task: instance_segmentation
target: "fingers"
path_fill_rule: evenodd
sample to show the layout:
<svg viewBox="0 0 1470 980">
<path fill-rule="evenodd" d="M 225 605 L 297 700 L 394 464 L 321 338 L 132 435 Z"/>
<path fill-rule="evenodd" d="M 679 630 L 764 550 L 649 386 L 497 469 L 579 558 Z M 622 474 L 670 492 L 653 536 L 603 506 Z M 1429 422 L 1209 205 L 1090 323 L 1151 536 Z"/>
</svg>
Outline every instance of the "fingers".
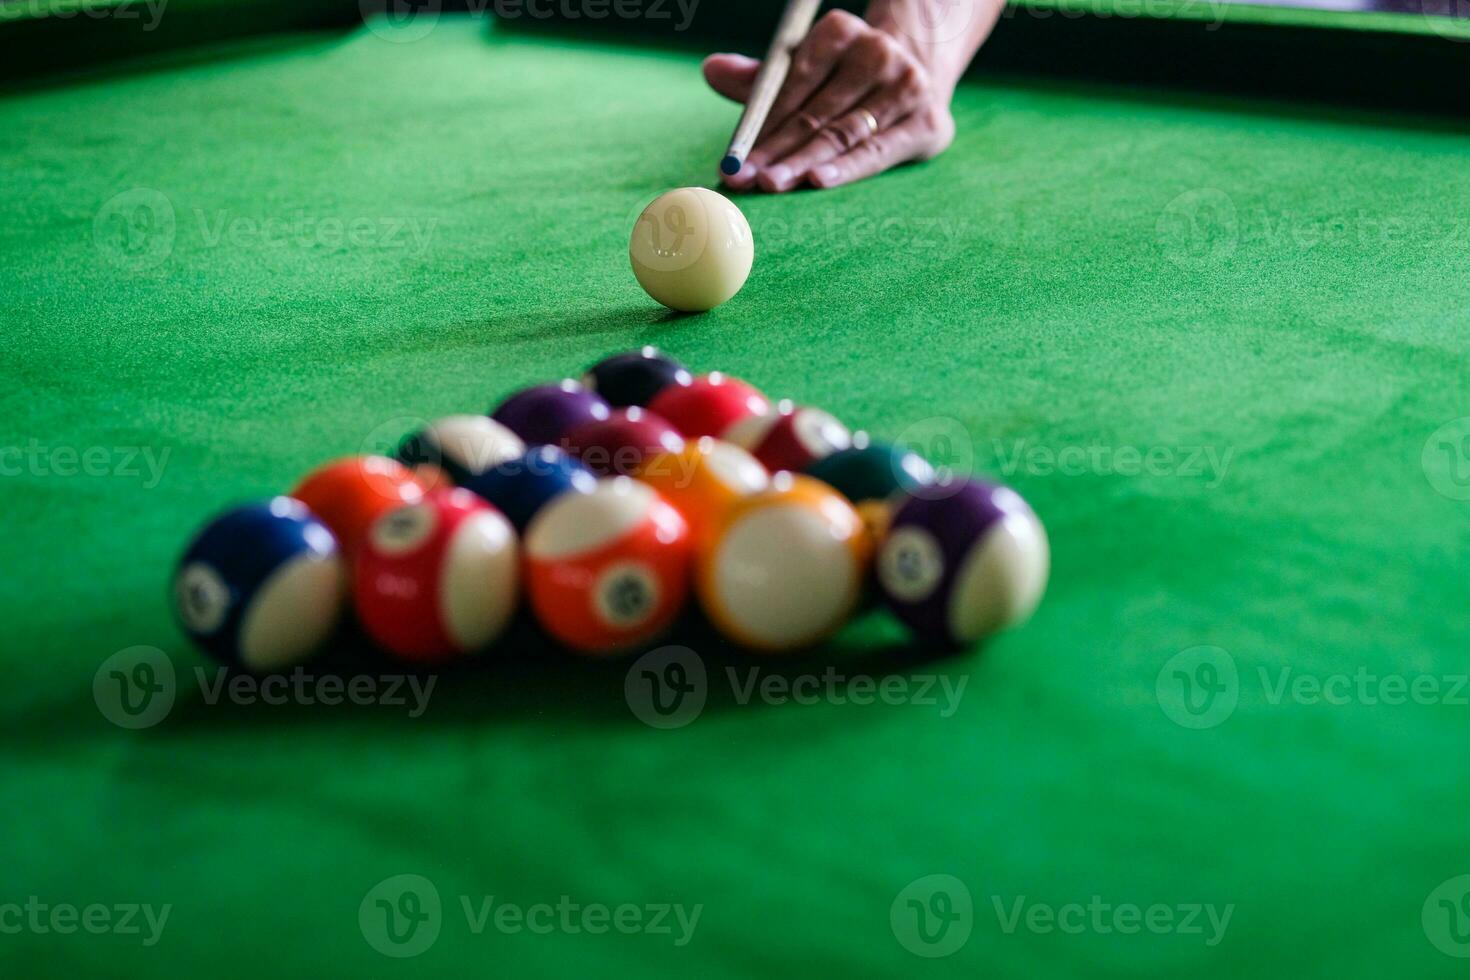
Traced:
<svg viewBox="0 0 1470 980">
<path fill-rule="evenodd" d="M 795 51 L 785 82 L 773 105 L 761 138 L 783 126 L 803 106 L 834 71 L 849 45 L 870 29 L 860 18 L 843 10 L 833 10 L 822 16 Z"/>
<path fill-rule="evenodd" d="M 768 135 L 785 125 L 819 88 L 836 68 L 843 53 L 854 40 L 870 29 L 861 18 L 842 10 L 833 10 L 822 16 L 796 49 L 783 86 L 771 108 L 756 146 L 740 171 L 732 176 L 721 175 L 723 182 L 732 189 L 741 190 L 751 187 L 758 176 L 761 164 L 772 157 L 761 154 L 761 145 Z M 819 122 L 812 131 L 821 127 Z"/>
<path fill-rule="evenodd" d="M 871 92 L 875 80 L 850 58 L 844 60 L 832 76 L 791 119 L 774 131 L 761 137 L 750 156 L 752 163 L 761 168 L 772 162 L 781 160 L 799 148 L 816 139 L 832 121 L 853 108 Z"/>
<path fill-rule="evenodd" d="M 840 186 L 877 174 L 905 162 L 933 157 L 944 150 L 953 138 L 953 121 L 945 109 L 933 109 L 913 113 L 891 128 L 882 131 L 848 152 L 815 167 L 808 177 L 813 186 L 824 189 Z"/>
<path fill-rule="evenodd" d="M 713 54 L 703 62 L 703 74 L 710 87 L 719 94 L 742 104 L 748 100 L 760 64 L 758 60 L 737 54 Z"/>
<path fill-rule="evenodd" d="M 891 85 L 886 88 L 866 93 L 847 111 L 775 163 L 762 169 L 761 186 L 768 191 L 778 192 L 790 189 L 814 168 L 849 152 L 875 135 L 874 121 L 878 132 L 888 129 L 911 111 L 919 93 L 908 85 Z"/>
</svg>

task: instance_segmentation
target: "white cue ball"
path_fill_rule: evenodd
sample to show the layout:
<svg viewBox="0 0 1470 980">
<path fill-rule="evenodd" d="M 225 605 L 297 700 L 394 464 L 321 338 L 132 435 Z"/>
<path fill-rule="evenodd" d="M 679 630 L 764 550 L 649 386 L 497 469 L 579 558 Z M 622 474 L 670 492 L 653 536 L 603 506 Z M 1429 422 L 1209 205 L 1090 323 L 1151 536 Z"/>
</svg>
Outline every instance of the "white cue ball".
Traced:
<svg viewBox="0 0 1470 980">
<path fill-rule="evenodd" d="M 750 227 L 741 211 L 723 195 L 699 186 L 674 189 L 656 198 L 641 213 L 632 232 L 629 251 L 632 268 L 641 286 L 654 299 L 675 311 L 704 312 L 732 298 L 744 284 L 753 265 L 754 247 Z"/>
</svg>

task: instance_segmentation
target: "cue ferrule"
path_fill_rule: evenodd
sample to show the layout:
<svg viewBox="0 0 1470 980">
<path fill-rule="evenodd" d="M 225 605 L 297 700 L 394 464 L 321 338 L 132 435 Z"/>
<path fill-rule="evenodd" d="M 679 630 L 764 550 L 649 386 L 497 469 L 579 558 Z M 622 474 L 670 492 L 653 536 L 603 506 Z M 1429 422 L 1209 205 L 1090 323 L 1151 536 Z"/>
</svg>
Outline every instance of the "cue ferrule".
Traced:
<svg viewBox="0 0 1470 980">
<path fill-rule="evenodd" d="M 766 122 L 769 113 L 789 71 L 794 51 L 809 32 L 822 0 L 788 0 L 773 38 L 755 81 L 720 168 L 724 174 L 733 175 L 741 168 Z"/>
</svg>

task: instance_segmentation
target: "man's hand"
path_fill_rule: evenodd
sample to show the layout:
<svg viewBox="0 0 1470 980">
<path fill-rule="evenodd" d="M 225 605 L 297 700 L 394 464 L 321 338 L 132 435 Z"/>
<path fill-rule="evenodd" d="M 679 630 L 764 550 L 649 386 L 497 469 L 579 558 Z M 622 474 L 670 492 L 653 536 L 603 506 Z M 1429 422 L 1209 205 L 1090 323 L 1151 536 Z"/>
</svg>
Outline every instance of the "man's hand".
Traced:
<svg viewBox="0 0 1470 980">
<path fill-rule="evenodd" d="M 906 162 L 933 158 L 951 144 L 955 128 L 949 105 L 955 82 L 995 20 L 993 9 L 982 14 L 969 0 L 883 0 L 868 10 L 873 23 L 838 9 L 820 18 L 794 54 L 790 72 L 744 168 L 723 180 L 735 190 L 758 186 L 770 192 L 784 192 L 806 183 L 821 188 L 841 186 Z M 715 54 L 706 60 L 703 73 L 712 88 L 737 102 L 747 100 L 760 62 L 737 54 Z M 900 26 L 934 14 L 927 8 L 961 3 L 972 17 L 949 35 L 920 39 Z"/>
</svg>

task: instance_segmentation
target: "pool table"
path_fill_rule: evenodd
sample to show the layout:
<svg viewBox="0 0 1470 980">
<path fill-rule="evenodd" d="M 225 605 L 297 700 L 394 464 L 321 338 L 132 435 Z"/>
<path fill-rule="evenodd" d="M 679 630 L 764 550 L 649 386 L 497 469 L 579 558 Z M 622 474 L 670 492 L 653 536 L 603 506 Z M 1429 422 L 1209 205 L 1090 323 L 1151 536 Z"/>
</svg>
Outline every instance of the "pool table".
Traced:
<svg viewBox="0 0 1470 980">
<path fill-rule="evenodd" d="M 511 976 L 1460 977 L 1470 950 L 1470 782 L 1464 775 L 1470 672 L 1470 261 L 1466 247 L 1470 131 L 1460 117 L 1307 98 L 986 67 L 956 93 L 959 140 L 939 159 L 836 191 L 738 196 L 758 249 L 744 292 L 708 315 L 670 315 L 640 292 L 625 255 L 633 217 L 655 192 L 712 180 L 737 112 L 699 81 L 700 44 L 450 16 L 259 32 L 24 81 L 0 95 L 1 541 L 0 972 L 13 977 Z M 321 460 L 389 445 L 420 419 L 488 409 L 507 393 L 644 343 L 832 412 L 852 426 L 921 447 L 952 471 L 1005 481 L 1030 500 L 1051 536 L 1051 585 L 1030 622 L 958 654 L 915 645 L 885 612 L 870 608 L 823 648 L 788 658 L 740 653 L 691 620 L 669 639 L 705 674 L 698 705 L 671 722 L 642 700 L 638 657 L 593 662 L 554 650 L 526 624 L 479 665 L 404 678 L 347 636 L 291 691 L 223 682 L 171 621 L 171 565 L 198 524 L 228 505 L 280 493 Z M 130 677 L 152 679 L 164 708 L 141 721 L 109 691 Z"/>
</svg>

